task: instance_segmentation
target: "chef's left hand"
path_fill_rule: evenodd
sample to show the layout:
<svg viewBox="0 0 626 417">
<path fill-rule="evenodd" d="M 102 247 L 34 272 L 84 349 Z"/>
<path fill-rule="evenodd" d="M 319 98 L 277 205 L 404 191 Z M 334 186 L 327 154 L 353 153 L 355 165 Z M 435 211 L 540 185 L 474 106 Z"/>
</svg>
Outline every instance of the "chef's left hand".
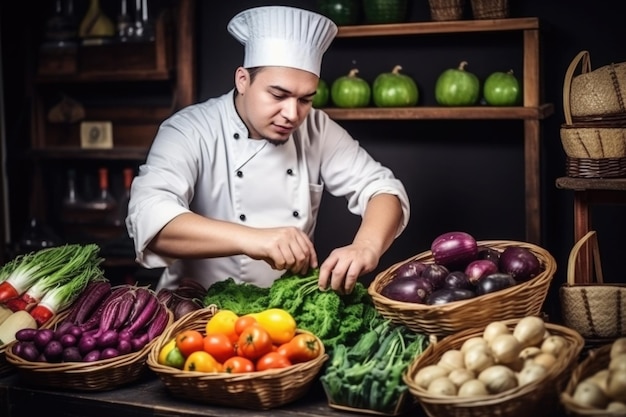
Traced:
<svg viewBox="0 0 626 417">
<path fill-rule="evenodd" d="M 335 291 L 342 294 L 347 294 L 351 293 L 359 277 L 373 270 L 378 265 L 379 257 L 376 251 L 372 250 L 371 246 L 367 245 L 360 245 L 354 243 L 343 247 L 334 249 L 320 267 L 318 284 L 321 289 L 326 290 L 330 288 Z"/>
</svg>

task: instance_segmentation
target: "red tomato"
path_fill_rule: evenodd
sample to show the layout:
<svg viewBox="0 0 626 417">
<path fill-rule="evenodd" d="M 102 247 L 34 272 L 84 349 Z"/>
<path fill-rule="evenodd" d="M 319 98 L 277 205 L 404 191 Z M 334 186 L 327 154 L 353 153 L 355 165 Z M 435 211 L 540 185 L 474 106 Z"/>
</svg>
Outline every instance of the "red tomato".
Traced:
<svg viewBox="0 0 626 417">
<path fill-rule="evenodd" d="M 272 341 L 268 332 L 260 326 L 253 325 L 245 328 L 239 337 L 237 344 L 237 353 L 239 356 L 243 356 L 254 361 L 272 350 Z"/>
<path fill-rule="evenodd" d="M 288 358 L 278 352 L 269 352 L 258 359 L 256 363 L 256 367 L 257 371 L 262 371 L 270 369 L 275 369 L 284 368 L 292 365 Z"/>
<path fill-rule="evenodd" d="M 203 350 L 212 355 L 218 362 L 223 363 L 231 357 L 235 355 L 235 345 L 230 339 L 228 335 L 220 333 L 214 334 L 207 334 L 204 338 Z"/>
<path fill-rule="evenodd" d="M 300 333 L 295 335 L 292 340 L 282 345 L 278 348 L 278 352 L 284 355 L 293 363 L 305 362 L 317 358 L 321 352 L 321 347 L 320 343 L 316 337 L 310 334 L 304 333 Z"/>
<path fill-rule="evenodd" d="M 238 318 L 235 323 L 235 332 L 239 337 L 245 328 L 253 324 L 257 324 L 257 321 L 253 316 L 247 315 Z"/>
<path fill-rule="evenodd" d="M 251 372 L 255 371 L 255 365 L 251 360 L 241 356 L 232 356 L 223 363 L 223 371 L 229 373 L 240 373 Z"/>
<path fill-rule="evenodd" d="M 189 329 L 179 332 L 176 337 L 176 345 L 183 355 L 187 357 L 192 353 L 198 351 L 202 351 L 204 348 L 204 336 L 198 331 Z"/>
</svg>

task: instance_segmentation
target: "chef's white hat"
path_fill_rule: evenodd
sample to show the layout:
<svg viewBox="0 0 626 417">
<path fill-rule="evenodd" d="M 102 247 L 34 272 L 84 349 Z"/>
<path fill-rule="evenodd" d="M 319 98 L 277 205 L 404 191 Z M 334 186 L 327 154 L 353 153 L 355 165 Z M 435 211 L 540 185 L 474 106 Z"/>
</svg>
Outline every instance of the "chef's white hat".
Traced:
<svg viewBox="0 0 626 417">
<path fill-rule="evenodd" d="M 228 25 L 228 31 L 245 46 L 244 67 L 248 68 L 263 66 L 281 66 L 301 69 L 315 74 L 320 75 L 322 57 L 337 33 L 337 27 L 330 19 L 317 13 L 297 8 L 282 6 L 269 6 L 252 8 L 241 12 L 231 19 Z"/>
</svg>

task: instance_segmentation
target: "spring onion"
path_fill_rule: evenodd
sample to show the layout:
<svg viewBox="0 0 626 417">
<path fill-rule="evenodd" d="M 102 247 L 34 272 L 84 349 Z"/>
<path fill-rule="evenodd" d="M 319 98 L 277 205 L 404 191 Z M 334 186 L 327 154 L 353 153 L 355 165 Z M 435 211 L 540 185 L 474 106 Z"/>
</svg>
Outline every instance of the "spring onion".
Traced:
<svg viewBox="0 0 626 417">
<path fill-rule="evenodd" d="M 101 279 L 103 275 L 103 270 L 96 264 L 88 263 L 70 280 L 62 285 L 58 285 L 48 290 L 43 296 L 41 300 L 29 313 L 34 317 L 39 327 L 47 322 L 59 312 L 64 310 L 72 304 L 85 289 L 91 280 Z"/>
<path fill-rule="evenodd" d="M 99 265 L 100 259 L 96 257 L 99 250 L 98 245 L 92 244 L 83 246 L 76 244 L 65 246 L 62 253 L 66 260 L 59 268 L 48 275 L 39 279 L 19 297 L 8 300 L 4 303 L 13 311 L 26 310 L 31 310 L 42 298 L 47 291 L 56 286 L 61 285 L 74 278 L 75 275 L 79 273 L 82 268 L 89 264 Z"/>
<path fill-rule="evenodd" d="M 24 255 L 9 275 L 6 280 L 0 283 L 0 302 L 5 302 L 10 299 L 15 298 L 20 296 L 39 280 L 54 273 L 67 264 L 68 258 L 75 249 L 75 245 L 67 245 L 47 248 Z"/>
</svg>

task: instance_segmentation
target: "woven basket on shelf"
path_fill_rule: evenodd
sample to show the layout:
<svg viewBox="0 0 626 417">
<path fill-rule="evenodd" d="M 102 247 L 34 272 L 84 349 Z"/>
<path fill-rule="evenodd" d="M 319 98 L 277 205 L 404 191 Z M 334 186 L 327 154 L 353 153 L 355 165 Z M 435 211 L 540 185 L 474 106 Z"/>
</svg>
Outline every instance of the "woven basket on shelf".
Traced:
<svg viewBox="0 0 626 417">
<path fill-rule="evenodd" d="M 499 19 L 508 18 L 510 13 L 508 0 L 471 0 L 471 6 L 473 17 L 476 19 Z"/>
<path fill-rule="evenodd" d="M 426 413 L 430 417 L 486 417 L 495 416 L 508 417 L 553 416 L 559 414 L 554 412 L 559 405 L 559 395 L 576 363 L 584 344 L 583 338 L 576 332 L 566 327 L 553 324 L 546 323 L 547 330 L 552 334 L 564 337 L 568 343 L 565 351 L 559 357 L 554 365 L 548 372 L 545 377 L 529 384 L 497 394 L 473 397 L 440 396 L 432 394 L 414 382 L 415 376 L 419 370 L 426 366 L 436 364 L 444 353 L 451 349 L 460 349 L 463 343 L 470 338 L 482 336 L 484 327 L 469 329 L 447 337 L 436 343 L 431 345 L 418 357 L 411 363 L 403 377 L 410 391 L 417 399 Z M 511 332 L 519 319 L 504 320 Z"/>
<path fill-rule="evenodd" d="M 624 104 L 607 104 L 611 101 L 622 103 L 620 96 L 603 91 L 601 79 L 606 78 L 599 73 L 592 78 L 596 80 L 595 92 L 591 91 L 592 82 L 590 78 L 585 85 L 576 87 L 576 82 L 581 76 L 573 77 L 573 73 L 582 59 L 583 67 L 589 67 L 587 51 L 582 51 L 574 58 L 567 70 L 563 87 L 563 106 L 565 122 L 560 129 L 561 144 L 567 157 L 566 164 L 567 176 L 587 178 L 617 178 L 626 176 L 626 119 L 619 116 L 619 106 Z M 582 118 L 576 119 L 575 114 L 580 114 Z M 579 113 L 574 113 L 577 106 Z"/>
<path fill-rule="evenodd" d="M 403 263 L 413 260 L 428 262 L 434 262 L 431 250 L 426 251 L 393 265 L 376 276 L 368 288 L 376 308 L 383 316 L 395 323 L 403 324 L 414 331 L 437 336 L 444 336 L 469 328 L 482 327 L 494 320 L 503 320 L 539 314 L 544 302 L 557 266 L 554 257 L 546 250 L 536 245 L 524 242 L 495 240 L 477 242 L 480 247 L 488 247 L 501 251 L 510 246 L 520 246 L 528 249 L 539 258 L 543 271 L 535 277 L 506 289 L 465 300 L 439 305 L 430 305 L 395 301 L 381 295 L 381 289 L 395 277 L 395 272 Z"/>
<path fill-rule="evenodd" d="M 61 389 L 81 391 L 107 391 L 138 380 L 147 371 L 146 360 L 149 352 L 159 338 L 155 338 L 146 345 L 141 350 L 117 357 L 93 362 L 63 362 L 59 363 L 31 362 L 23 359 L 13 353 L 11 347 L 17 342 L 12 342 L 6 350 L 7 361 L 15 367 L 21 380 L 31 385 L 55 389 Z M 173 322 L 173 313 L 169 311 L 168 328 Z M 62 315 L 56 323 L 60 322 L 63 317 Z"/>
<path fill-rule="evenodd" d="M 570 416 L 592 416 L 599 417 L 624 416 L 623 411 L 616 412 L 611 412 L 604 409 L 595 409 L 581 406 L 573 400 L 574 393 L 578 383 L 589 377 L 593 376 L 597 372 L 608 368 L 610 361 L 611 344 L 609 343 L 589 351 L 585 359 L 576 366 L 573 370 L 565 388 L 560 396 L 560 401 Z"/>
<path fill-rule="evenodd" d="M 609 64 L 592 71 L 589 51 L 583 50 L 574 57 L 567 70 L 564 83 L 564 99 L 563 104 L 571 107 L 571 114 L 574 123 L 588 120 L 606 120 L 621 121 L 626 120 L 626 63 Z M 581 74 L 574 75 L 575 71 L 579 68 L 580 63 Z"/>
<path fill-rule="evenodd" d="M 159 364 L 158 355 L 161 348 L 179 332 L 186 329 L 194 329 L 204 333 L 207 321 L 218 311 L 214 306 L 210 306 L 187 314 L 179 319 L 160 336 L 150 352 L 147 361 L 149 368 L 157 374 L 173 397 L 205 403 L 248 409 L 268 410 L 295 401 L 306 394 L 328 357 L 324 350 L 322 341 L 317 339 L 323 350 L 316 359 L 307 362 L 296 364 L 286 368 L 237 374 L 190 372 Z"/>
<path fill-rule="evenodd" d="M 565 325 L 579 332 L 583 337 L 593 339 L 613 339 L 626 335 L 626 284 L 604 283 L 601 261 L 596 232 L 591 230 L 573 246 L 568 259 L 567 282 L 560 287 L 559 292 L 562 318 Z M 585 244 L 589 249 L 595 271 L 590 278 L 577 275 L 577 263 Z"/>
<path fill-rule="evenodd" d="M 462 19 L 464 10 L 465 0 L 429 0 L 430 13 L 432 21 L 450 21 Z"/>
</svg>

